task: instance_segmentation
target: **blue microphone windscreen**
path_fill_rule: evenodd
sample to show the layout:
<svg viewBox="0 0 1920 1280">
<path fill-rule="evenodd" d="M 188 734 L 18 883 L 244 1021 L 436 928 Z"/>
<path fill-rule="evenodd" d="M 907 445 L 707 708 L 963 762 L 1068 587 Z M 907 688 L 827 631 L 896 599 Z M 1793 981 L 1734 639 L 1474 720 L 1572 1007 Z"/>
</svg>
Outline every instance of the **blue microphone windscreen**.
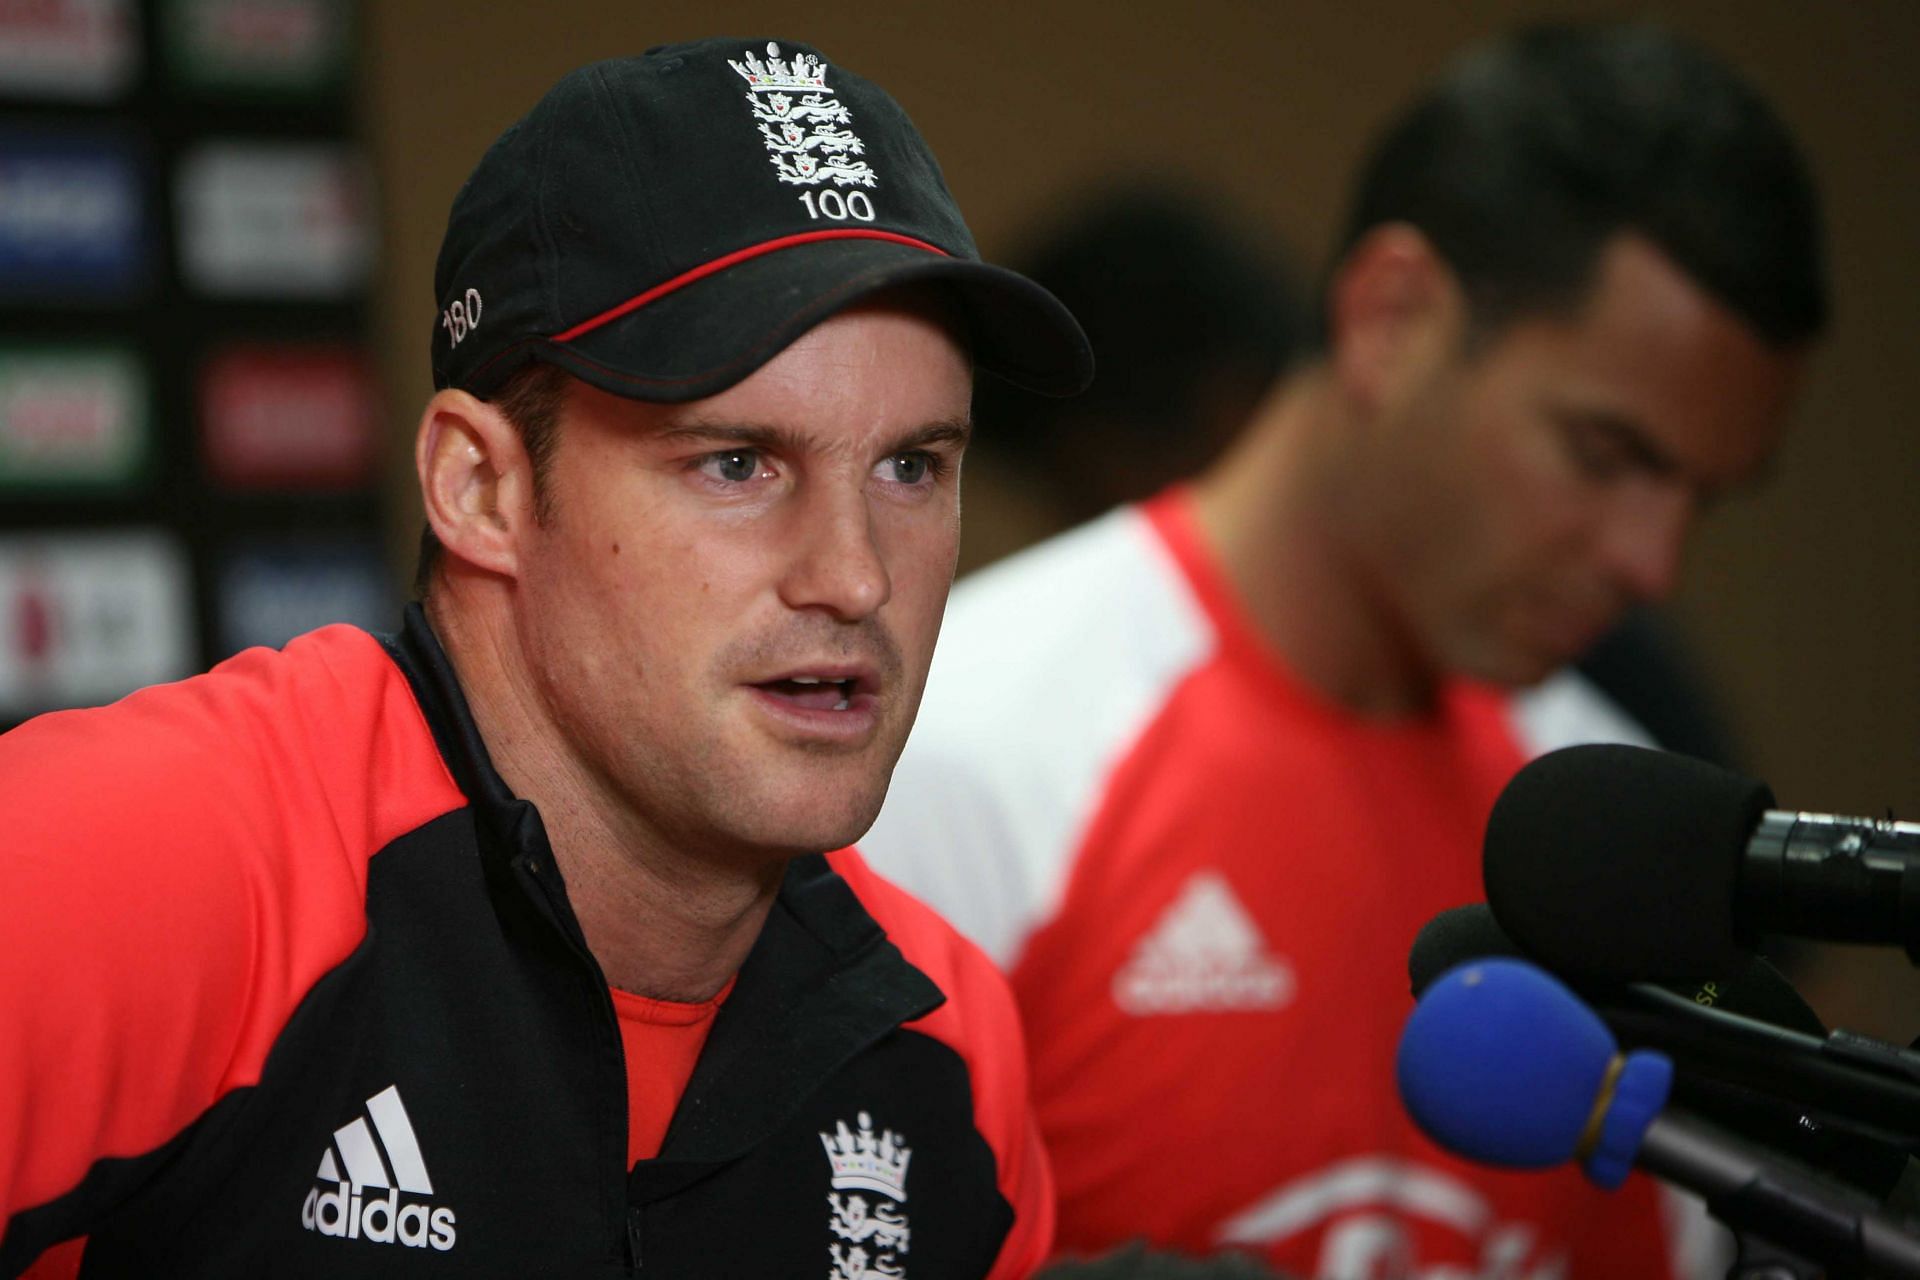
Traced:
<svg viewBox="0 0 1920 1280">
<path fill-rule="evenodd" d="M 1524 961 L 1497 958 L 1472 961 L 1456 967 L 1434 981 L 1409 1018 L 1398 1050 L 1397 1073 L 1402 1101 L 1418 1126 L 1440 1146 L 1470 1159 L 1502 1167 L 1541 1168 L 1570 1160 L 1590 1117 L 1617 1045 L 1602 1021 L 1559 981 Z"/>
<path fill-rule="evenodd" d="M 1618 1187 L 1627 1175 L 1650 1126 L 1667 1103 L 1675 1076 L 1672 1061 L 1660 1053 L 1643 1050 L 1627 1055 L 1593 1149 L 1582 1164 L 1588 1178 L 1604 1189 L 1612 1190 Z"/>
</svg>

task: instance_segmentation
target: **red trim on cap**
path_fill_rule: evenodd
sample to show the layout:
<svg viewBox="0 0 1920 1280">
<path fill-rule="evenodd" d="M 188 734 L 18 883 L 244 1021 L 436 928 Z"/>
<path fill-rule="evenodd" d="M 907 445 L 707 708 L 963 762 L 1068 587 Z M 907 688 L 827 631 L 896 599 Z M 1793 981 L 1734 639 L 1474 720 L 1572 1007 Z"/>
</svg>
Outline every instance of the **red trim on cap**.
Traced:
<svg viewBox="0 0 1920 1280">
<path fill-rule="evenodd" d="M 818 241 L 842 239 L 870 239 L 894 242 L 945 256 L 952 256 L 933 244 L 906 235 L 874 229 L 840 228 L 780 237 L 727 254 L 687 271 L 640 294 L 551 338 L 553 342 L 566 343 L 701 279 L 767 253 Z"/>
</svg>

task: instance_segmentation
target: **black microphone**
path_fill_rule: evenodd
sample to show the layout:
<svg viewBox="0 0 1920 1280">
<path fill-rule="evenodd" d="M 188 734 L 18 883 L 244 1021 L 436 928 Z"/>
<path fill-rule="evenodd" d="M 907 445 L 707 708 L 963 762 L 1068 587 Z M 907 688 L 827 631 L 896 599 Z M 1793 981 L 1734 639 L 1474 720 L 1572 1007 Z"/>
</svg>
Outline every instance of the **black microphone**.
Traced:
<svg viewBox="0 0 1920 1280">
<path fill-rule="evenodd" d="M 1814 1010 L 1779 970 L 1763 957 L 1748 954 L 1729 974 L 1720 977 L 1664 984 L 1603 982 L 1558 975 L 1589 1000 L 1618 1001 L 1637 999 L 1641 1006 L 1666 1007 L 1672 999 L 1684 1000 L 1690 1008 L 1717 1009 L 1818 1038 L 1829 1033 Z M 1439 912 L 1418 932 L 1408 957 L 1409 979 L 1416 999 L 1439 974 L 1466 960 L 1499 956 L 1525 959 L 1551 965 L 1516 942 L 1501 927 L 1488 903 L 1471 903 Z"/>
<path fill-rule="evenodd" d="M 1494 805 L 1485 840 L 1483 870 L 1486 894 L 1500 925 L 1528 951 L 1562 974 L 1617 981 L 1680 980 L 1736 971 L 1764 932 L 1835 941 L 1902 946 L 1920 964 L 1920 825 L 1779 811 L 1765 784 L 1683 755 L 1618 745 L 1588 745 L 1555 751 L 1530 762 L 1512 779 Z"/>
<path fill-rule="evenodd" d="M 1396 1077 L 1409 1114 L 1428 1136 L 1459 1155 L 1504 1167 L 1539 1168 L 1577 1159 L 1593 1182 L 1617 1187 L 1629 1163 L 1703 1196 L 1714 1216 L 1730 1227 L 1843 1271 L 1920 1280 L 1920 1242 L 1905 1223 L 1877 1209 L 1853 1192 L 1764 1154 L 1666 1105 L 1671 1065 L 1663 1055 L 1645 1049 L 1622 1055 L 1600 1019 L 1554 978 L 1524 961 L 1497 958 L 1460 965 L 1435 981 L 1409 1018 L 1399 1048 Z"/>
<path fill-rule="evenodd" d="M 1743 1138 L 1792 1154 L 1886 1203 L 1913 1166 L 1906 1139 L 1920 1139 L 1920 1056 L 1877 1042 L 1871 1060 L 1854 1054 L 1851 1032 L 1831 1037 L 1815 1012 L 1773 965 L 1755 955 L 1728 977 L 1678 985 L 1570 983 L 1625 1047 L 1661 1050 L 1674 1061 L 1674 1101 Z M 1531 958 L 1502 931 L 1485 904 L 1476 903 L 1442 912 L 1421 929 L 1408 956 L 1409 974 L 1416 1000 L 1439 975 L 1466 961 L 1491 957 Z M 1904 1193 L 1899 1208 L 1920 1208 Z"/>
</svg>

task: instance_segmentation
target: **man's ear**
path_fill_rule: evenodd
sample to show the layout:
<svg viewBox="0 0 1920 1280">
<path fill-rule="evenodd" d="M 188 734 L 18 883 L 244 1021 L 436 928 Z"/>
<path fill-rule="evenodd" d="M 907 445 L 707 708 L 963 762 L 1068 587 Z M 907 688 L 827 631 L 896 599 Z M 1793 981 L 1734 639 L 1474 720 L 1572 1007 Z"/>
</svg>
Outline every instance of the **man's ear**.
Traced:
<svg viewBox="0 0 1920 1280">
<path fill-rule="evenodd" d="M 1367 408 L 1375 408 L 1392 398 L 1393 388 L 1410 362 L 1435 354 L 1437 344 L 1458 344 L 1464 337 L 1467 303 L 1455 275 L 1421 231 L 1407 223 L 1387 223 L 1371 229 L 1351 248 L 1338 265 L 1328 297 L 1331 361 L 1341 386 Z"/>
<path fill-rule="evenodd" d="M 428 402 L 417 430 L 415 446 L 416 468 L 427 519 L 446 552 L 479 568 L 509 577 L 517 577 L 520 543 L 535 520 L 532 468 L 518 430 L 492 405 L 460 390 L 441 390 Z"/>
</svg>

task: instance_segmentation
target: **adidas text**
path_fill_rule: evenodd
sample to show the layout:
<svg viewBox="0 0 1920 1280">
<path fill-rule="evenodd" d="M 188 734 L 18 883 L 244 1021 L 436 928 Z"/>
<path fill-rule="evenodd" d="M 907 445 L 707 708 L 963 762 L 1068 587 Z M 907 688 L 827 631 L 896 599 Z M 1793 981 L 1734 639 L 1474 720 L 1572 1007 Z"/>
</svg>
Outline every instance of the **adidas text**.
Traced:
<svg viewBox="0 0 1920 1280">
<path fill-rule="evenodd" d="M 326 1236 L 447 1251 L 454 1248 L 456 1219 L 453 1209 L 412 1200 L 402 1204 L 402 1192 L 416 1198 L 436 1195 L 412 1122 L 395 1086 L 390 1086 L 366 1100 L 366 1112 L 336 1130 L 316 1169 L 315 1186 L 308 1192 L 300 1213 L 303 1228 Z"/>
<path fill-rule="evenodd" d="M 322 1192 L 317 1186 L 309 1191 L 302 1208 L 301 1221 L 303 1228 L 327 1236 L 364 1239 L 381 1244 L 399 1243 L 409 1247 L 429 1247 L 442 1251 L 451 1250 L 456 1240 L 454 1210 L 415 1203 L 400 1205 L 398 1188 L 389 1190 L 385 1196 L 366 1195 L 342 1181 L 333 1191 Z"/>
</svg>

